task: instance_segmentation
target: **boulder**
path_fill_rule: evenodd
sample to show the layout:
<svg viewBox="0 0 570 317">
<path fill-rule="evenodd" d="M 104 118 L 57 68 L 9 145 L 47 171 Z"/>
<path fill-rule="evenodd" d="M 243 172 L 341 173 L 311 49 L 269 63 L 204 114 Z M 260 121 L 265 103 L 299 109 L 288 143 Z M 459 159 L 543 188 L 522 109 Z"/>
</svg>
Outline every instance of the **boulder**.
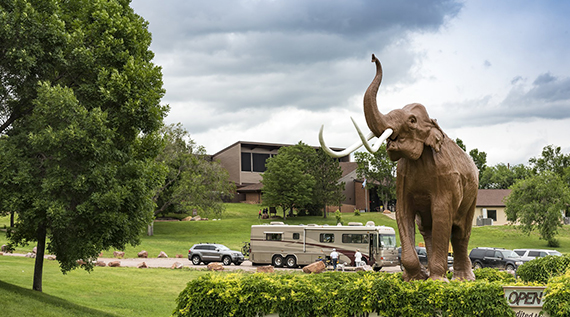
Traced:
<svg viewBox="0 0 570 317">
<path fill-rule="evenodd" d="M 37 255 L 31 252 L 28 253 L 24 256 L 30 258 L 35 258 L 36 256 Z"/>
<path fill-rule="evenodd" d="M 137 265 L 137 268 L 148 268 L 147 264 L 144 262 L 140 263 Z"/>
<path fill-rule="evenodd" d="M 161 251 L 158 256 L 158 258 L 168 258 L 167 254 L 163 251 Z"/>
<path fill-rule="evenodd" d="M 54 255 L 50 255 L 46 256 L 47 261 L 48 260 L 53 260 L 51 261 L 56 260 L 56 256 Z"/>
<path fill-rule="evenodd" d="M 0 256 L 1 256 L 5 253 L 2 252 L 0 252 Z"/>
<path fill-rule="evenodd" d="M 0 247 L 0 251 L 3 252 L 7 252 L 7 245 L 3 245 Z"/>
<path fill-rule="evenodd" d="M 224 269 L 223 264 L 218 262 L 208 263 L 207 267 L 209 271 L 223 271 Z"/>
<path fill-rule="evenodd" d="M 265 266 L 257 267 L 257 269 L 256 271 L 260 273 L 274 273 L 274 271 L 275 271 L 273 266 L 269 265 L 270 266 Z"/>
<path fill-rule="evenodd" d="M 192 217 L 191 220 L 192 221 L 200 221 L 201 219 L 201 217 L 199 216 L 194 216 L 196 217 Z"/>
<path fill-rule="evenodd" d="M 104 256 L 103 252 L 100 252 L 98 256 L 99 257 L 104 257 Z"/>
<path fill-rule="evenodd" d="M 96 261 L 95 264 L 95 266 L 102 267 L 103 267 L 107 266 L 105 262 L 103 261 Z"/>
<path fill-rule="evenodd" d="M 189 216 L 184 218 L 180 221 L 192 221 L 193 216 L 192 218 L 192 216 Z"/>
<path fill-rule="evenodd" d="M 179 258 L 184 258 L 184 255 L 178 254 L 174 257 Z"/>
<path fill-rule="evenodd" d="M 320 273 L 326 270 L 326 266 L 324 262 L 322 261 L 317 261 L 306 266 L 302 269 L 304 273 L 309 273 L 307 274 L 314 273 Z"/>
<path fill-rule="evenodd" d="M 171 269 L 182 269 L 184 265 L 183 264 L 179 262 L 176 262 L 172 264 Z"/>
<path fill-rule="evenodd" d="M 119 261 L 112 261 L 108 263 L 108 266 L 111 267 L 120 267 L 120 263 L 122 262 Z"/>
<path fill-rule="evenodd" d="M 75 262 L 79 265 L 84 265 L 87 263 L 82 260 L 78 260 Z"/>
<path fill-rule="evenodd" d="M 139 258 L 148 258 L 148 252 L 143 250 L 144 251 L 139 252 L 138 255 Z"/>
<path fill-rule="evenodd" d="M 124 252 L 118 251 L 114 251 L 113 253 L 113 257 L 118 258 L 123 258 L 125 254 Z"/>
<path fill-rule="evenodd" d="M 37 254 L 37 247 L 34 247 L 32 251 L 32 253 Z"/>
</svg>

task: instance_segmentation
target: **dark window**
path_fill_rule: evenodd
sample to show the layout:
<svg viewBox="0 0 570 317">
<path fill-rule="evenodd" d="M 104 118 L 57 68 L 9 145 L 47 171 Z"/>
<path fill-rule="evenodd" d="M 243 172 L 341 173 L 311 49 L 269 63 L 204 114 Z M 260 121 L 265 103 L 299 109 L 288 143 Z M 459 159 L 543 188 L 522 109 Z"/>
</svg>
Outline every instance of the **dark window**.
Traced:
<svg viewBox="0 0 570 317">
<path fill-rule="evenodd" d="M 526 252 L 523 250 L 518 250 L 514 252 L 516 253 L 520 256 L 521 256 Z"/>
<path fill-rule="evenodd" d="M 282 239 L 282 234 L 280 233 L 267 233 L 266 236 L 266 240 L 269 241 L 281 241 Z"/>
<path fill-rule="evenodd" d="M 343 234 L 342 237 L 342 243 L 363 243 L 367 244 L 368 242 L 368 235 L 364 234 Z"/>
<path fill-rule="evenodd" d="M 332 233 L 321 233 L 320 236 L 320 242 L 329 243 L 334 243 L 334 234 Z"/>
<path fill-rule="evenodd" d="M 251 153 L 241 153 L 241 170 L 244 171 L 252 171 L 251 164 Z"/>
<path fill-rule="evenodd" d="M 497 221 L 497 211 L 495 210 L 487 210 L 487 218 L 491 218 L 495 221 Z"/>
<path fill-rule="evenodd" d="M 540 252 L 536 251 L 529 251 L 529 252 L 528 256 L 532 257 L 536 257 L 540 256 Z"/>
<path fill-rule="evenodd" d="M 197 246 L 194 248 L 198 250 L 207 249 L 205 245 L 198 245 L 200 246 Z"/>
<path fill-rule="evenodd" d="M 265 172 L 266 170 L 266 160 L 271 156 L 268 154 L 264 154 L 254 153 L 252 154 L 253 158 L 253 171 L 256 172 Z"/>
<path fill-rule="evenodd" d="M 293 233 L 293 237 L 291 238 L 298 240 L 300 238 L 300 234 L 298 233 Z"/>
<path fill-rule="evenodd" d="M 495 251 L 491 250 L 487 250 L 485 254 L 486 257 L 495 257 Z"/>
</svg>

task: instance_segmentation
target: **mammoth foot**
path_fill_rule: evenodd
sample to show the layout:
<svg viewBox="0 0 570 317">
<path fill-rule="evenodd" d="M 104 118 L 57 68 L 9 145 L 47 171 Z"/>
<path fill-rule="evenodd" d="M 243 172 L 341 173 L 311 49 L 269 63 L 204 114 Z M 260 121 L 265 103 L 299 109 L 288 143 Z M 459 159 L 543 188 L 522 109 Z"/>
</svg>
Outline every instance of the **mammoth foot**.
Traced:
<svg viewBox="0 0 570 317">
<path fill-rule="evenodd" d="M 425 280 L 429 278 L 429 275 L 427 271 L 422 267 L 418 272 L 419 273 L 411 274 L 410 274 L 408 270 L 405 270 L 403 273 L 403 277 L 404 281 L 423 280 Z"/>
<path fill-rule="evenodd" d="M 456 280 L 461 281 L 461 280 L 468 281 L 474 281 L 475 279 L 475 277 L 472 270 L 470 269 L 466 270 L 456 270 L 453 272 L 453 276 L 452 280 Z"/>
</svg>

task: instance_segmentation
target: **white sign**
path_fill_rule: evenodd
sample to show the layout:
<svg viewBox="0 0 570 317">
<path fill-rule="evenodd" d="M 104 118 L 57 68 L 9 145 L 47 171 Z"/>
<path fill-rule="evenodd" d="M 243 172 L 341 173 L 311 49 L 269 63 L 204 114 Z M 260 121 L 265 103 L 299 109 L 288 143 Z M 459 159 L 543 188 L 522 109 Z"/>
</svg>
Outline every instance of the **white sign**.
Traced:
<svg viewBox="0 0 570 317">
<path fill-rule="evenodd" d="M 516 317 L 548 317 L 549 314 L 541 313 L 543 303 L 542 299 L 546 286 L 503 286 L 504 292 L 504 296 L 510 306 L 514 311 Z"/>
</svg>

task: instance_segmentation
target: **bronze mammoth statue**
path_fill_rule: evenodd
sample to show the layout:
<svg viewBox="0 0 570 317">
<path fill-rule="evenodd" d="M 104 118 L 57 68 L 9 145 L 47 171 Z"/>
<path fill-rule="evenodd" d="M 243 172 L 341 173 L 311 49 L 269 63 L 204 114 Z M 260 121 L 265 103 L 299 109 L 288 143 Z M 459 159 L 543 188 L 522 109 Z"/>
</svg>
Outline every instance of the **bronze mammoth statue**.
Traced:
<svg viewBox="0 0 570 317">
<path fill-rule="evenodd" d="M 319 135 L 322 148 L 332 156 L 343 157 L 363 145 L 371 152 L 377 151 L 383 140 L 387 140 L 387 152 L 390 159 L 397 162 L 397 193 L 396 216 L 402 249 L 401 261 L 405 269 L 404 276 L 405 280 L 416 280 L 427 279 L 446 280 L 448 246 L 451 241 L 454 253 L 454 279 L 475 280 L 467 250 L 471 230 L 478 188 L 478 171 L 472 159 L 451 139 L 443 132 L 435 120 L 431 119 L 423 105 L 416 103 L 383 114 L 377 109 L 376 98 L 377 92 L 382 79 L 382 68 L 378 59 L 372 54 L 372 60 L 376 65 L 376 74 L 364 97 L 364 110 L 367 123 L 371 133 L 365 137 L 355 123 L 361 141 L 340 152 L 333 151 L 325 145 L 322 135 L 323 126 Z M 415 221 L 424 239 L 428 255 L 428 272 L 420 263 L 415 248 Z M 374 146 L 367 142 L 374 137 L 380 137 Z"/>
</svg>

